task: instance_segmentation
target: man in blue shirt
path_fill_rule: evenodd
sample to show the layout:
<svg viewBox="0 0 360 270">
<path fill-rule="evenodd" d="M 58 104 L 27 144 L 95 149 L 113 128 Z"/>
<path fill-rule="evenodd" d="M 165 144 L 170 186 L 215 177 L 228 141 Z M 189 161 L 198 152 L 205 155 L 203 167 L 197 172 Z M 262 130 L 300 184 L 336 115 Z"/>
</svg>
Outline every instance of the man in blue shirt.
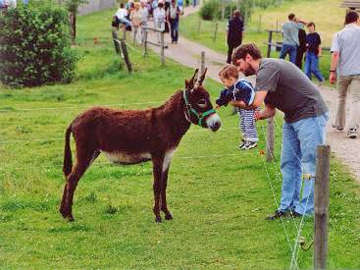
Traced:
<svg viewBox="0 0 360 270">
<path fill-rule="evenodd" d="M 291 62 L 295 64 L 297 52 L 297 46 L 300 46 L 298 34 L 299 29 L 302 29 L 306 23 L 305 21 L 296 18 L 294 13 L 290 13 L 288 16 L 289 21 L 282 26 L 283 42 L 283 43 L 279 58 L 281 59 L 285 59 L 286 55 L 289 54 L 290 59 L 290 63 Z"/>
</svg>

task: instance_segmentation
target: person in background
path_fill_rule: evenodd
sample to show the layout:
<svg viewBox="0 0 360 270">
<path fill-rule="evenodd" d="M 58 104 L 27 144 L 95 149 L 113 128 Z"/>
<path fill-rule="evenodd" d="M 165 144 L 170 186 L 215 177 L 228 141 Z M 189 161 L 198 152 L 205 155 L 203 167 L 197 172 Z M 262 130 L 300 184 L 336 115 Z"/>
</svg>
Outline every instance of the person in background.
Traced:
<svg viewBox="0 0 360 270">
<path fill-rule="evenodd" d="M 177 3 L 178 6 L 180 10 L 182 16 L 184 13 L 183 0 L 178 0 Z"/>
<path fill-rule="evenodd" d="M 345 125 L 345 106 L 347 94 L 349 92 L 351 99 L 350 120 L 348 126 L 347 137 L 354 139 L 357 137 L 357 129 L 359 128 L 360 120 L 360 39 L 360 22 L 359 15 L 356 11 L 351 11 L 346 14 L 345 21 L 345 28 L 336 33 L 333 37 L 331 49 L 332 54 L 329 80 L 332 85 L 337 81 L 338 101 L 338 106 L 335 123 L 333 124 L 333 128 L 340 131 L 344 129 Z"/>
<path fill-rule="evenodd" d="M 316 32 L 315 31 L 315 25 L 312 21 L 307 24 L 308 33 L 309 32 L 306 36 L 306 42 L 307 48 L 306 52 L 305 73 L 311 81 L 311 76 L 313 73 L 315 77 L 319 80 L 319 85 L 317 86 L 322 86 L 324 82 L 324 78 L 319 69 L 319 57 L 321 57 L 322 53 L 321 44 L 321 40 L 320 35 Z"/>
<path fill-rule="evenodd" d="M 283 42 L 279 58 L 281 59 L 285 59 L 286 55 L 289 54 L 290 62 L 291 62 L 295 64 L 297 53 L 297 46 L 300 46 L 298 34 L 298 30 L 303 28 L 306 23 L 305 21 L 296 18 L 294 13 L 290 13 L 288 16 L 289 21 L 282 25 Z"/>
<path fill-rule="evenodd" d="M 143 27 L 147 27 L 148 26 L 149 12 L 149 5 L 147 5 L 146 0 L 141 0 L 140 5 L 141 5 L 140 9 L 141 15 L 141 43 L 144 43 L 145 33 L 145 31 Z"/>
<path fill-rule="evenodd" d="M 244 27 L 244 23 L 240 15 L 241 15 L 239 10 L 235 10 L 233 13 L 233 17 L 228 21 L 227 26 L 226 34 L 227 38 L 228 52 L 227 63 L 231 63 L 231 59 L 232 53 L 234 48 L 238 47 L 242 42 Z"/>
<path fill-rule="evenodd" d="M 164 8 L 164 5 L 161 1 L 160 3 L 159 1 L 158 6 L 154 11 L 154 18 L 155 28 L 162 31 L 165 31 L 166 15 Z M 157 32 L 158 43 L 160 43 L 160 41 L 161 37 L 159 32 Z"/>
<path fill-rule="evenodd" d="M 222 106 L 227 106 L 228 103 L 233 100 L 245 102 L 246 105 L 251 105 L 254 99 L 255 91 L 251 83 L 244 79 L 239 79 L 239 73 L 236 66 L 228 64 L 223 67 L 219 73 L 219 77 L 223 84 L 226 88 L 221 92 L 220 97 L 216 101 L 216 109 L 218 109 Z M 242 141 L 239 147 L 237 147 L 241 150 L 246 150 L 251 149 L 257 146 L 258 139 L 254 114 L 256 110 L 246 110 L 239 108 L 238 112 L 240 119 L 239 125 L 242 135 Z"/>
<path fill-rule="evenodd" d="M 295 65 L 301 69 L 302 69 L 302 63 L 304 56 L 305 51 L 306 53 L 306 33 L 304 29 L 299 29 L 298 32 L 298 36 L 299 44 L 297 47 L 297 52 L 296 56 Z"/>
<path fill-rule="evenodd" d="M 128 12 L 125 8 L 125 4 L 124 3 L 120 3 L 120 6 L 118 10 L 115 15 L 118 22 L 119 24 L 120 22 L 123 26 L 124 31 L 129 28 L 131 28 L 131 23 L 128 19 Z"/>
<path fill-rule="evenodd" d="M 171 4 L 168 10 L 168 15 L 170 26 L 171 37 L 172 43 L 173 43 L 177 44 L 178 40 L 179 19 L 181 12 L 180 8 L 177 6 L 175 0 L 171 0 Z"/>
</svg>

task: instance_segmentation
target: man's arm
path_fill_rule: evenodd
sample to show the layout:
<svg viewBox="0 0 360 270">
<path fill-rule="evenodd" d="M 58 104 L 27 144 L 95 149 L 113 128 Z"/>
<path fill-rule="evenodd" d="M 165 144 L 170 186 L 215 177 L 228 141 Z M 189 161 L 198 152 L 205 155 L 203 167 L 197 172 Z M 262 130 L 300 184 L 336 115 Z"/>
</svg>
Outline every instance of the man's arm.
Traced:
<svg viewBox="0 0 360 270">
<path fill-rule="evenodd" d="M 330 71 L 329 80 L 331 84 L 334 84 L 336 81 L 336 68 L 338 63 L 339 57 L 339 52 L 337 51 L 333 51 L 332 53 L 331 60 Z"/>
<path fill-rule="evenodd" d="M 273 117 L 276 113 L 276 109 L 272 106 L 268 104 L 267 104 L 264 109 L 259 112 L 255 112 L 255 119 L 257 120 L 261 120 Z"/>
<path fill-rule="evenodd" d="M 229 103 L 233 106 L 241 108 L 247 110 L 252 110 L 257 108 L 263 103 L 268 92 L 266 91 L 257 91 L 255 94 L 254 100 L 252 104 L 250 105 L 246 105 L 246 103 L 242 101 L 235 101 L 233 100 Z"/>
</svg>

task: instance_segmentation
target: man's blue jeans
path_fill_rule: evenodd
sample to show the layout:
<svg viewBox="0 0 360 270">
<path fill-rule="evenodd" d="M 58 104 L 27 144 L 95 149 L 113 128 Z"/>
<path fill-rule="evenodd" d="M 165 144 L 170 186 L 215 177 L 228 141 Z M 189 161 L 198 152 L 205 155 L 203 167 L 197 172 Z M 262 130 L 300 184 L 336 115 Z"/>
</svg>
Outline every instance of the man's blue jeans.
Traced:
<svg viewBox="0 0 360 270">
<path fill-rule="evenodd" d="M 324 79 L 319 69 L 319 59 L 317 55 L 315 53 L 311 52 L 306 52 L 305 71 L 305 73 L 310 80 L 311 80 L 311 74 L 314 74 L 317 79 L 322 82 Z"/>
<path fill-rule="evenodd" d="M 284 44 L 283 43 L 281 50 L 279 58 L 281 59 L 285 59 L 286 55 L 289 54 L 290 59 L 290 63 L 291 62 L 295 64 L 297 51 L 297 47 L 296 45 Z"/>
<path fill-rule="evenodd" d="M 316 169 L 316 156 L 317 146 L 325 143 L 326 124 L 328 119 L 328 112 L 314 117 L 303 119 L 293 123 L 283 123 L 283 140 L 282 145 L 281 168 L 283 179 L 282 191 L 280 205 L 278 210 L 285 212 L 289 210 L 295 211 L 300 214 L 313 214 L 314 208 L 314 180 Z M 302 196 L 300 200 L 300 194 L 303 182 Z M 303 179 L 303 176 L 310 176 L 309 179 Z"/>
</svg>

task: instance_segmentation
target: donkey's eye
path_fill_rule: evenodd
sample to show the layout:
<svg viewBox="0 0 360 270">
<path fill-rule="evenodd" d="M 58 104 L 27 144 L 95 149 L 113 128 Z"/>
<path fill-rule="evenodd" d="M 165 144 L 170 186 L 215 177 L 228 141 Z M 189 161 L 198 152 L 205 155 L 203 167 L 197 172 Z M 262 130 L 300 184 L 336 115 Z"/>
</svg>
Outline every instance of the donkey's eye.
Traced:
<svg viewBox="0 0 360 270">
<path fill-rule="evenodd" d="M 203 108 L 207 106 L 207 103 L 205 99 L 200 99 L 199 101 L 198 99 L 197 105 L 201 108 Z"/>
</svg>

